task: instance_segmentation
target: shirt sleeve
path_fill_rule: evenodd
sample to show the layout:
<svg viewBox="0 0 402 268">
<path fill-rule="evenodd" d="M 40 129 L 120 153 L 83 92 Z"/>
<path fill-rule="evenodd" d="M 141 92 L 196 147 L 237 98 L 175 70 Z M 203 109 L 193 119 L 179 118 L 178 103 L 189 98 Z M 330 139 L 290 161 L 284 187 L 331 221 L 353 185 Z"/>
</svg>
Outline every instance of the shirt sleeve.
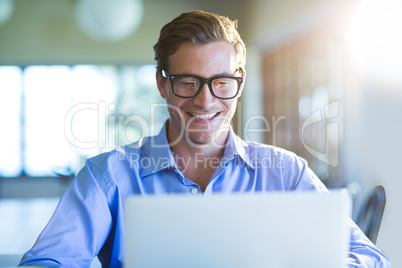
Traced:
<svg viewBox="0 0 402 268">
<path fill-rule="evenodd" d="M 53 215 L 47 225 L 39 236 L 32 249 L 26 252 L 21 261 L 20 266 L 28 265 L 35 265 L 45 267 L 57 267 L 61 266 L 72 267 L 89 267 L 94 257 L 98 255 L 108 236 L 112 225 L 112 219 L 106 196 L 107 192 L 104 185 L 108 182 L 97 180 L 93 172 L 89 161 L 76 177 L 71 185 L 61 199 Z"/>
<path fill-rule="evenodd" d="M 351 233 L 351 239 L 349 256 L 348 261 L 348 267 L 352 268 L 369 268 L 373 267 L 378 268 L 390 268 L 391 266 L 388 257 L 369 240 L 355 223 L 350 219 Z"/>
<path fill-rule="evenodd" d="M 355 223 L 349 218 L 349 223 L 351 234 L 349 255 L 347 259 L 347 267 L 352 268 L 390 268 L 391 266 L 388 257 L 369 240 Z M 294 190 L 314 190 L 320 192 L 328 192 L 324 184 L 319 179 L 311 169 L 307 166 L 307 162 L 302 159 L 298 159 L 293 163 L 297 165 L 289 170 L 292 176 L 298 176 L 297 182 Z"/>
</svg>

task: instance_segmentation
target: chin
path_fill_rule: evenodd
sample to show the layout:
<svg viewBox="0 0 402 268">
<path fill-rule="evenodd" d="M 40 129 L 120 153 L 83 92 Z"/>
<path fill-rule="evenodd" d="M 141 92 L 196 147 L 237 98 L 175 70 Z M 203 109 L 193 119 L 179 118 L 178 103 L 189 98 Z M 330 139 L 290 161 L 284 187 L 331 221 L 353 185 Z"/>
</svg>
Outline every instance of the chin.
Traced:
<svg viewBox="0 0 402 268">
<path fill-rule="evenodd" d="M 187 132 L 184 138 L 186 138 L 189 144 L 196 146 L 208 146 L 212 144 L 213 145 L 221 146 L 219 140 L 222 134 L 222 132 L 214 131 L 216 132 L 208 133 L 197 133 L 197 135 L 194 135 L 194 133 L 189 133 Z"/>
<path fill-rule="evenodd" d="M 197 136 L 191 135 L 185 135 L 185 137 L 183 138 L 187 139 L 188 143 L 196 146 L 201 145 L 199 146 L 206 145 L 207 145 L 211 143 L 214 139 L 212 136 L 213 135 L 195 135 Z"/>
</svg>

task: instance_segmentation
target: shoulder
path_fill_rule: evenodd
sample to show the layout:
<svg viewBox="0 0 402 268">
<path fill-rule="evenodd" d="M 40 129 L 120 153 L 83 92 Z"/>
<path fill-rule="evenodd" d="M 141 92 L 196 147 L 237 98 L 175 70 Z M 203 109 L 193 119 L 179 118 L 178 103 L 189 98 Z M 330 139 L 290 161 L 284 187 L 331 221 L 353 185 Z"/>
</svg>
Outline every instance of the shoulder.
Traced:
<svg viewBox="0 0 402 268">
<path fill-rule="evenodd" d="M 143 153 L 144 145 L 142 140 L 131 144 L 117 147 L 116 149 L 96 155 L 87 159 L 85 165 L 77 175 L 77 179 L 83 184 L 89 183 L 89 181 L 92 181 L 99 185 L 100 188 L 108 192 L 113 191 L 121 185 L 125 185 L 133 180 L 133 176 L 138 176 L 139 170 L 137 163 L 139 158 L 141 158 Z"/>
<path fill-rule="evenodd" d="M 111 151 L 102 153 L 93 157 L 87 159 L 85 164 L 76 177 L 76 182 L 80 190 L 81 189 L 99 189 L 104 192 L 104 194 L 110 204 L 117 197 L 116 192 L 118 189 L 120 195 L 124 195 L 130 193 L 130 189 L 134 189 L 132 185 L 139 176 L 139 169 L 137 163 L 139 158 L 141 158 L 143 154 L 144 145 L 141 140 L 129 145 L 120 146 Z"/>
<path fill-rule="evenodd" d="M 126 145 L 120 146 L 108 152 L 105 152 L 89 158 L 87 160 L 87 164 L 93 167 L 99 167 L 106 166 L 123 164 L 128 163 L 134 160 L 137 160 L 139 156 L 143 154 L 143 152 L 147 147 L 147 137 L 134 143 Z"/>
<path fill-rule="evenodd" d="M 252 141 L 248 141 L 242 140 L 242 145 L 244 149 L 245 153 L 250 160 L 255 161 L 260 158 L 260 161 L 268 161 L 275 162 L 278 166 L 283 168 L 291 166 L 296 166 L 301 168 L 307 165 L 307 163 L 304 159 L 292 152 L 288 150 L 278 147 Z"/>
<path fill-rule="evenodd" d="M 249 156 L 255 168 L 261 171 L 265 171 L 280 177 L 283 184 L 286 190 L 314 190 L 322 192 L 327 192 L 326 188 L 324 185 L 309 167 L 307 161 L 293 152 L 274 146 L 248 141 L 243 141 L 245 145 L 244 147 L 246 152 Z M 270 176 L 271 179 L 276 176 Z"/>
</svg>

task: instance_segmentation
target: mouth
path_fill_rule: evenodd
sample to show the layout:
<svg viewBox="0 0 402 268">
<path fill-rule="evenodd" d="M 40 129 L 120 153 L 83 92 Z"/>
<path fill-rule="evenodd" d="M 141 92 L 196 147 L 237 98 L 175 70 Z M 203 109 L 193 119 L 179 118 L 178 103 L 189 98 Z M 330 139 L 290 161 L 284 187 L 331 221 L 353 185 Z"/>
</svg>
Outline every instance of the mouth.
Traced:
<svg viewBox="0 0 402 268">
<path fill-rule="evenodd" d="M 215 113 L 202 114 L 198 113 L 188 113 L 188 114 L 197 119 L 211 120 L 212 119 L 216 117 L 221 113 L 219 112 L 217 112 Z"/>
</svg>

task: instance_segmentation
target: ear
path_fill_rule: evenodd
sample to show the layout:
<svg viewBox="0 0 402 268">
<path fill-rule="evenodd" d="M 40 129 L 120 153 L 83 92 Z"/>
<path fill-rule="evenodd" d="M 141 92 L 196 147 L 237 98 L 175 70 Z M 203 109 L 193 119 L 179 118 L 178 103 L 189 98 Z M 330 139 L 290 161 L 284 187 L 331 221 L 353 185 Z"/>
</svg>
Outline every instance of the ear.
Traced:
<svg viewBox="0 0 402 268">
<path fill-rule="evenodd" d="M 243 70 L 243 81 L 239 90 L 239 93 L 237 97 L 238 99 L 241 95 L 242 94 L 246 79 L 246 70 Z"/>
<path fill-rule="evenodd" d="M 156 80 L 158 89 L 162 98 L 166 99 L 166 82 L 164 78 L 163 78 L 160 70 L 157 70 L 156 73 Z"/>
</svg>

